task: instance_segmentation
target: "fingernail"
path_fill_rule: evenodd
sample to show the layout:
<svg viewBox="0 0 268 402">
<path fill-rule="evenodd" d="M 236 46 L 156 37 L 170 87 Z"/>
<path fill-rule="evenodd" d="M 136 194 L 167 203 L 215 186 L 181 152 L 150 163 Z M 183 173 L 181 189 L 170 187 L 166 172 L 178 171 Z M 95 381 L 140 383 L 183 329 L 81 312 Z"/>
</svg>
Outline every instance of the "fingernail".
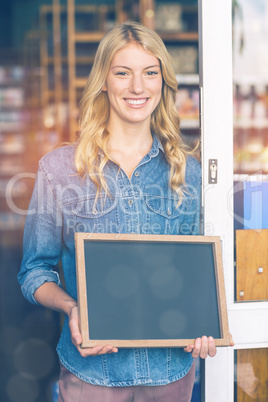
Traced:
<svg viewBox="0 0 268 402">
<path fill-rule="evenodd" d="M 209 341 L 213 341 L 213 338 L 211 337 L 209 337 Z"/>
</svg>

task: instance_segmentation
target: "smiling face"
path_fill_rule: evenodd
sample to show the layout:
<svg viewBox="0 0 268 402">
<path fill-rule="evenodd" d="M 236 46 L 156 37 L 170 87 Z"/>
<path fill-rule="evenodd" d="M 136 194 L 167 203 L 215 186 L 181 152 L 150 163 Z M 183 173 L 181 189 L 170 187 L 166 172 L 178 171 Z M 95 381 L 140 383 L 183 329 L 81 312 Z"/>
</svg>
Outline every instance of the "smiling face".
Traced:
<svg viewBox="0 0 268 402">
<path fill-rule="evenodd" d="M 162 82 L 162 77 L 159 60 L 149 52 L 145 51 L 143 47 L 136 43 L 131 43 L 118 51 L 113 58 L 111 64 L 103 90 L 107 91 L 110 107 L 110 121 L 114 124 L 124 122 L 130 124 L 144 123 L 150 125 L 151 115 L 157 106 L 161 98 Z"/>
</svg>

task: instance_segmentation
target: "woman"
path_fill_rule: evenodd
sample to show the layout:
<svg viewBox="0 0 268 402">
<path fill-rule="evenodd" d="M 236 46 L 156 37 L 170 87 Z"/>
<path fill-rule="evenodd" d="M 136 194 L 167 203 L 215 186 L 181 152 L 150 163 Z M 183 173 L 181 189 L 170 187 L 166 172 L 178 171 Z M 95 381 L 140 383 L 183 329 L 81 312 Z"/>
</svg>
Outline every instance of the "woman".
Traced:
<svg viewBox="0 0 268 402">
<path fill-rule="evenodd" d="M 188 155 L 181 142 L 179 134 L 179 118 L 175 106 L 177 83 L 166 48 L 160 38 L 152 31 L 136 23 L 127 23 L 110 30 L 100 43 L 92 70 L 86 86 L 81 104 L 81 134 L 76 144 L 58 149 L 42 157 L 25 227 L 23 263 L 18 278 L 25 296 L 29 301 L 66 313 L 66 318 L 57 350 L 61 364 L 60 389 L 59 400 L 64 401 L 174 401 L 190 401 L 194 379 L 193 357 L 215 356 L 216 350 L 213 338 L 202 337 L 184 349 L 117 349 L 112 345 L 82 349 L 78 318 L 75 269 L 74 233 L 78 231 L 114 233 L 181 234 L 198 234 L 199 222 L 200 167 L 198 162 Z M 58 275 L 53 269 L 61 258 L 66 290 L 61 289 Z"/>
</svg>

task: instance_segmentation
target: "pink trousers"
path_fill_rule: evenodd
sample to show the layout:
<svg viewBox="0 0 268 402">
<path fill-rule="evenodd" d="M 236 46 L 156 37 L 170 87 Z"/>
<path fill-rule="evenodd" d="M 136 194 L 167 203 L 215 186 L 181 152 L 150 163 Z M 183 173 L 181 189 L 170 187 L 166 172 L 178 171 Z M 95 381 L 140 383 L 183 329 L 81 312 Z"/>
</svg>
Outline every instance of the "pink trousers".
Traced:
<svg viewBox="0 0 268 402">
<path fill-rule="evenodd" d="M 188 374 L 181 379 L 168 385 L 156 386 L 139 386 L 117 387 L 109 387 L 94 385 L 84 382 L 74 375 L 61 365 L 59 384 L 59 402 L 190 402 L 194 383 L 195 373 L 194 363 Z"/>
</svg>

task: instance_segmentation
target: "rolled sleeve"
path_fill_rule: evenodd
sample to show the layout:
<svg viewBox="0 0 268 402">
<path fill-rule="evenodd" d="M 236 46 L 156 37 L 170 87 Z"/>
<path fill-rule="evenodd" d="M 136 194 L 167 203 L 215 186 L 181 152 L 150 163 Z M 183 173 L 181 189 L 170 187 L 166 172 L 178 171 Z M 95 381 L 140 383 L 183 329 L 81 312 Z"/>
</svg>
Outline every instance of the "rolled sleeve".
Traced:
<svg viewBox="0 0 268 402">
<path fill-rule="evenodd" d="M 18 280 L 21 286 L 22 293 L 27 300 L 34 304 L 38 304 L 34 296 L 35 291 L 46 282 L 53 282 L 60 286 L 61 285 L 59 276 L 55 269 L 61 257 L 62 241 L 62 215 L 53 195 L 53 192 L 49 184 L 45 173 L 40 168 L 38 172 L 24 228 L 23 249 L 23 258 L 20 271 L 18 275 Z"/>
<path fill-rule="evenodd" d="M 61 282 L 59 276 L 59 274 L 55 271 L 50 271 L 43 269 L 37 269 L 30 271 L 26 277 L 26 278 L 21 287 L 22 292 L 25 298 L 32 303 L 35 304 L 39 305 L 39 304 L 35 299 L 34 294 L 37 289 L 46 282 L 53 282 L 60 286 L 61 286 Z"/>
</svg>

